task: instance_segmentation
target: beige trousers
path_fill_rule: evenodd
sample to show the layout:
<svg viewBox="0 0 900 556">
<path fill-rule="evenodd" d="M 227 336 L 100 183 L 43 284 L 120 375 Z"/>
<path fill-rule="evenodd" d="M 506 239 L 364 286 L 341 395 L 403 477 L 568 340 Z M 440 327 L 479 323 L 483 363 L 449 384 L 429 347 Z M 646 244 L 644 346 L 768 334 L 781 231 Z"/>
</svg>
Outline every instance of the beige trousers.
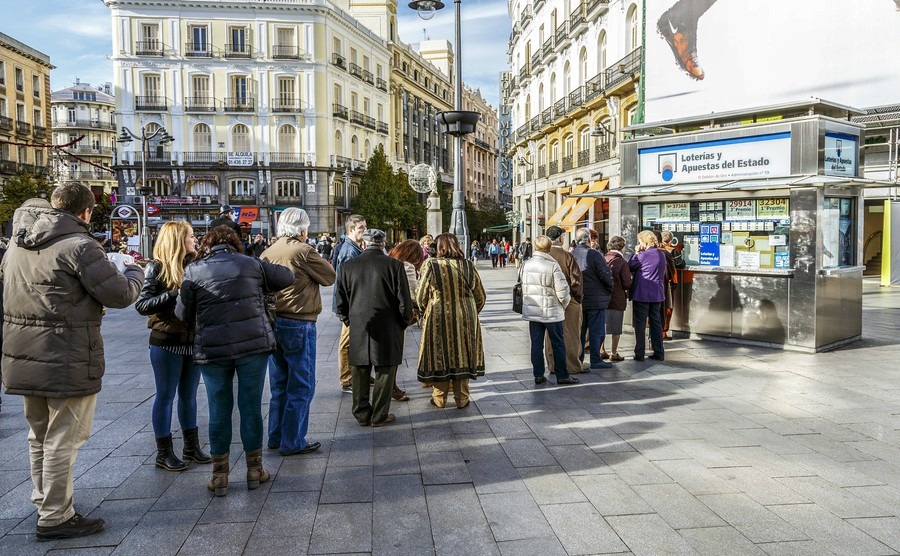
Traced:
<svg viewBox="0 0 900 556">
<path fill-rule="evenodd" d="M 78 450 L 90 436 L 97 396 L 93 395 L 68 398 L 49 398 L 29 396 L 24 396 L 24 413 L 30 428 L 28 436 L 30 461 L 33 484 L 32 501 L 38 509 L 38 526 L 56 526 L 72 518 L 75 512 L 73 506 L 73 469 Z"/>
<path fill-rule="evenodd" d="M 433 388 L 432 397 L 436 406 L 442 409 L 446 404 L 449 392 L 452 386 L 455 404 L 459 407 L 463 407 L 469 402 L 469 379 L 459 379 L 459 380 L 436 382 L 432 383 Z"/>
<path fill-rule="evenodd" d="M 581 345 L 580 334 L 582 322 L 582 304 L 571 301 L 565 310 L 563 326 L 563 330 L 566 353 L 567 369 L 569 374 L 576 374 L 583 372 L 583 366 L 580 359 L 581 349 Z M 549 338 L 545 333 L 545 364 L 548 373 L 555 373 L 552 351 Z"/>
<path fill-rule="evenodd" d="M 350 346 L 349 329 L 348 325 L 342 325 L 341 334 L 339 339 L 338 350 L 339 378 L 341 386 L 351 386 L 352 379 L 351 376 L 351 367 L 349 363 L 349 350 Z"/>
</svg>

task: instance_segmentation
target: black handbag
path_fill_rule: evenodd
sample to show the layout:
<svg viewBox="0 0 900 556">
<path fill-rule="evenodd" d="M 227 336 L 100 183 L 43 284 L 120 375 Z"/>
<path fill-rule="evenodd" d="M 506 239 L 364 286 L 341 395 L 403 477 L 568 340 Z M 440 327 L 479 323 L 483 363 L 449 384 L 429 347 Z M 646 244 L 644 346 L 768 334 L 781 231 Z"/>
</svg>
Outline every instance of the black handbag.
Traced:
<svg viewBox="0 0 900 556">
<path fill-rule="evenodd" d="M 265 269 L 260 261 L 256 259 L 261 268 L 263 279 L 263 303 L 267 318 L 274 331 L 276 316 L 276 296 L 274 292 L 270 292 L 267 283 Z"/>
<path fill-rule="evenodd" d="M 517 283 L 513 286 L 513 304 L 512 309 L 515 313 L 522 314 L 523 310 L 523 291 L 521 278 L 522 276 L 522 271 L 524 268 L 524 263 L 519 270 Z"/>
</svg>

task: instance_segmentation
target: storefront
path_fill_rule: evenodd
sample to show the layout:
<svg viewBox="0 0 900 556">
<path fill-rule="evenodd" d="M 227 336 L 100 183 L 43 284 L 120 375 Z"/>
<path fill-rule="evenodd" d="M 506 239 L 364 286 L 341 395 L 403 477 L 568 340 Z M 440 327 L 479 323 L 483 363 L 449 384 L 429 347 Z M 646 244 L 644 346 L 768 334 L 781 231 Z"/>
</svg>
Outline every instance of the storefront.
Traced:
<svg viewBox="0 0 900 556">
<path fill-rule="evenodd" d="M 660 124 L 630 128 L 634 137 L 622 142 L 622 187 L 604 192 L 612 204 L 612 230 L 633 246 L 640 229 L 671 231 L 677 249 L 682 250 L 687 267 L 679 273 L 670 329 L 676 334 L 770 345 L 811 352 L 827 350 L 860 338 L 862 326 L 863 187 L 881 184 L 859 178 L 863 126 L 848 121 L 856 110 L 812 99 L 807 102 L 748 112 L 724 114 L 661 124 L 670 133 L 648 137 L 639 134 L 660 130 Z"/>
</svg>

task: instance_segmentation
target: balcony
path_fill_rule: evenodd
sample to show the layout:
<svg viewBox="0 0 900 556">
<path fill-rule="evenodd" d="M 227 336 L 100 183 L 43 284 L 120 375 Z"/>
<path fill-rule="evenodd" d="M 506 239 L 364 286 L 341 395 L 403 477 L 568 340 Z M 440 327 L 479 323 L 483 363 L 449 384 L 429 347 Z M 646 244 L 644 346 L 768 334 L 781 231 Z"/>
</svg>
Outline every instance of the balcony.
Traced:
<svg viewBox="0 0 900 556">
<path fill-rule="evenodd" d="M 547 176 L 547 165 L 539 165 L 537 168 L 537 178 L 546 178 Z"/>
<path fill-rule="evenodd" d="M 184 101 L 184 108 L 186 112 L 216 112 L 216 103 L 214 98 L 207 96 L 200 96 L 198 97 L 186 97 Z"/>
<path fill-rule="evenodd" d="M 555 120 L 560 118 L 566 114 L 566 99 L 565 97 L 555 102 L 553 106 L 553 119 Z"/>
<path fill-rule="evenodd" d="M 350 158 L 338 155 L 332 155 L 331 166 L 334 167 L 349 168 L 351 165 L 351 160 Z"/>
<path fill-rule="evenodd" d="M 47 128 L 40 126 L 35 125 L 33 129 L 35 139 L 36 138 L 42 138 L 46 137 L 47 133 Z"/>
<path fill-rule="evenodd" d="M 590 164 L 590 149 L 586 149 L 578 152 L 578 168 L 584 167 Z"/>
<path fill-rule="evenodd" d="M 526 66 L 522 66 L 519 71 L 519 78 L 520 86 L 524 87 L 529 81 L 531 76 L 529 68 Z"/>
<path fill-rule="evenodd" d="M 363 69 L 362 72 L 362 77 L 363 81 L 371 85 L 374 85 L 374 76 L 370 71 Z"/>
<path fill-rule="evenodd" d="M 347 68 L 346 61 L 344 57 L 337 53 L 333 53 L 332 58 L 332 64 L 337 67 L 341 69 L 346 70 Z"/>
<path fill-rule="evenodd" d="M 4 116 L 0 116 L 0 130 L 11 131 L 12 129 L 12 122 L 11 118 Z"/>
<path fill-rule="evenodd" d="M 115 122 L 104 122 L 96 120 L 77 119 L 79 120 L 68 120 L 55 122 L 52 127 L 79 127 L 86 128 L 116 130 Z"/>
<path fill-rule="evenodd" d="M 604 144 L 599 144 L 595 146 L 595 162 L 600 162 L 611 159 L 611 149 L 610 144 L 606 143 Z"/>
<path fill-rule="evenodd" d="M 389 127 L 387 123 L 379 121 L 376 125 L 376 131 L 381 134 L 388 135 L 389 133 Z"/>
<path fill-rule="evenodd" d="M 606 70 L 604 80 L 608 90 L 623 82 L 637 75 L 640 70 L 641 52 L 641 48 L 639 47 L 612 65 Z"/>
<path fill-rule="evenodd" d="M 370 129 L 374 131 L 376 130 L 376 121 L 373 117 L 367 116 L 365 116 L 365 124 L 364 122 L 365 127 Z"/>
<path fill-rule="evenodd" d="M 589 22 L 594 22 L 601 14 L 608 12 L 609 6 L 609 0 L 592 0 L 586 4 L 586 16 Z"/>
<path fill-rule="evenodd" d="M 527 123 L 521 126 L 516 130 L 515 141 L 521 141 L 527 138 L 530 134 L 530 125 Z"/>
<path fill-rule="evenodd" d="M 225 55 L 224 53 L 225 58 L 246 59 L 251 58 L 252 44 L 245 42 L 239 43 L 230 43 L 226 44 Z"/>
<path fill-rule="evenodd" d="M 349 65 L 349 73 L 357 78 L 362 79 L 362 70 L 358 64 L 351 62 Z"/>
<path fill-rule="evenodd" d="M 558 160 L 554 160 L 549 163 L 549 175 L 555 175 L 555 174 L 559 173 L 559 162 Z"/>
<path fill-rule="evenodd" d="M 555 31 L 556 47 L 559 49 L 563 49 L 571 44 L 571 37 L 569 31 L 569 21 L 563 21 L 557 28 Z"/>
<path fill-rule="evenodd" d="M 302 111 L 302 104 L 300 98 L 280 97 L 271 100 L 270 107 L 272 112 L 281 113 L 296 113 Z"/>
<path fill-rule="evenodd" d="M 365 120 L 363 114 L 355 110 L 350 110 L 349 117 L 349 122 L 359 125 L 365 125 Z"/>
<path fill-rule="evenodd" d="M 544 63 L 549 63 L 556 59 L 557 54 L 554 48 L 554 37 L 550 37 L 544 41 L 542 48 L 542 55 Z"/>
<path fill-rule="evenodd" d="M 89 155 L 101 155 L 108 156 L 113 154 L 114 149 L 111 147 L 105 147 L 97 145 L 98 146 L 83 146 L 67 149 L 68 151 L 76 154 Z"/>
<path fill-rule="evenodd" d="M 537 14 L 544 5 L 546 0 L 535 0 L 533 6 L 533 10 L 534 14 Z"/>
<path fill-rule="evenodd" d="M 135 109 L 139 111 L 153 111 L 164 112 L 168 110 L 168 99 L 164 97 L 152 95 L 150 96 L 139 96 L 135 97 Z"/>
<path fill-rule="evenodd" d="M 576 7 L 571 14 L 569 19 L 570 23 L 570 31 L 572 35 L 576 37 L 582 33 L 587 29 L 587 22 L 584 1 L 578 1 Z"/>
<path fill-rule="evenodd" d="M 542 123 L 542 116 L 538 115 L 531 119 L 530 124 L 531 132 L 533 133 L 540 130 Z"/>
<path fill-rule="evenodd" d="M 540 70 L 540 64 L 542 56 L 542 53 L 539 48 L 531 57 L 531 66 L 533 72 L 538 73 Z"/>
<path fill-rule="evenodd" d="M 134 152 L 134 164 L 139 165 L 146 159 L 147 166 L 168 166 L 172 164 L 172 153 L 161 148 L 155 150 L 151 150 L 144 155 L 146 153 L 138 152 Z"/>
<path fill-rule="evenodd" d="M 110 172 L 103 172 L 99 171 L 71 171 L 63 175 L 64 180 L 72 181 L 91 180 L 115 180 L 115 175 Z"/>
<path fill-rule="evenodd" d="M 255 99 L 251 97 L 233 97 L 231 98 L 225 98 L 224 107 L 225 112 L 255 112 Z"/>
<path fill-rule="evenodd" d="M 585 103 L 589 102 L 602 95 L 604 89 L 605 77 L 605 73 L 601 72 L 601 73 L 588 80 L 584 87 Z"/>
<path fill-rule="evenodd" d="M 273 168 L 298 168 L 306 165 L 306 153 L 286 153 L 274 152 L 269 154 L 269 166 Z"/>
<path fill-rule="evenodd" d="M 210 166 L 214 166 L 221 162 L 224 162 L 224 155 L 214 152 L 184 152 L 182 161 L 184 166 L 199 166 L 203 167 Z"/>
<path fill-rule="evenodd" d="M 272 59 L 295 60 L 300 60 L 300 50 L 298 46 L 277 45 L 273 45 L 272 50 Z"/>
<path fill-rule="evenodd" d="M 142 56 L 163 56 L 165 47 L 165 46 L 161 40 L 151 40 L 137 41 L 135 44 L 135 55 Z"/>
<path fill-rule="evenodd" d="M 562 171 L 567 171 L 572 170 L 573 166 L 573 155 L 569 155 L 562 158 Z"/>
<path fill-rule="evenodd" d="M 533 181 L 534 177 L 534 171 L 531 169 L 527 169 L 525 173 L 525 182 L 529 182 Z"/>
<path fill-rule="evenodd" d="M 583 106 L 584 98 L 584 87 L 580 86 L 568 94 L 568 104 L 566 114 L 570 113 Z"/>
<path fill-rule="evenodd" d="M 531 5 L 526 5 L 522 11 L 520 15 L 520 22 L 523 28 L 528 25 L 531 20 L 533 15 Z"/>
<path fill-rule="evenodd" d="M 212 47 L 210 43 L 203 43 L 187 42 L 185 45 L 184 56 L 190 58 L 212 58 Z"/>
<path fill-rule="evenodd" d="M 13 174 L 17 173 L 17 165 L 15 162 L 7 160 L 0 160 L 0 174 Z"/>
<path fill-rule="evenodd" d="M 333 107 L 333 117 L 340 118 L 345 120 L 349 119 L 349 109 L 340 104 L 334 102 Z"/>
<path fill-rule="evenodd" d="M 256 197 L 254 192 L 249 194 L 233 195 L 229 195 L 228 200 L 230 204 L 240 205 L 245 204 L 256 204 Z"/>
<path fill-rule="evenodd" d="M 387 92 L 388 88 L 387 82 L 383 79 L 379 77 L 377 78 L 376 79 L 376 88 L 377 88 L 382 91 Z"/>
<path fill-rule="evenodd" d="M 32 132 L 32 125 L 26 122 L 17 120 L 16 123 L 16 133 L 23 135 L 30 135 Z"/>
</svg>

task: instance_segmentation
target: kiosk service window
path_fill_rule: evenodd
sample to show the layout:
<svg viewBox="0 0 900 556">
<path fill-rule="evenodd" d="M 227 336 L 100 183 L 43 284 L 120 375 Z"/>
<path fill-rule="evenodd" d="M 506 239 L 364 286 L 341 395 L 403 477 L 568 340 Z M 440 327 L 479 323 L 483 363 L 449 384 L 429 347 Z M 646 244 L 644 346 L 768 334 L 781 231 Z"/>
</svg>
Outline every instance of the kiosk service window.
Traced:
<svg viewBox="0 0 900 556">
<path fill-rule="evenodd" d="M 642 228 L 672 232 L 678 241 L 686 263 L 692 266 L 727 267 L 755 269 L 791 269 L 788 240 L 790 228 L 789 198 L 784 197 L 704 201 L 685 201 L 641 204 Z"/>
</svg>

